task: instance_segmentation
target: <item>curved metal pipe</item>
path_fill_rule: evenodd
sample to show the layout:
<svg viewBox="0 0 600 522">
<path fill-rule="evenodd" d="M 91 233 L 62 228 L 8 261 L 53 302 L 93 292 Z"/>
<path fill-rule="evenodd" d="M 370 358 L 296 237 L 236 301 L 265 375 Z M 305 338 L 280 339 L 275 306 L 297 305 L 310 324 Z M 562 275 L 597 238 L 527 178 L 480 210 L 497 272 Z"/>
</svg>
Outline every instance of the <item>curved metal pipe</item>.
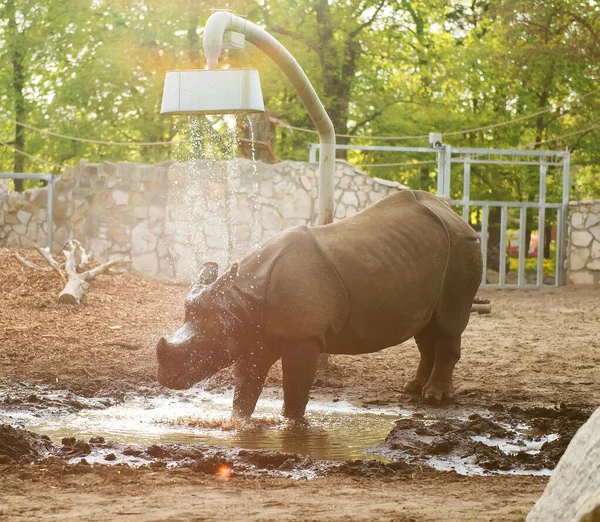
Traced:
<svg viewBox="0 0 600 522">
<path fill-rule="evenodd" d="M 333 204 L 335 161 L 335 132 L 331 121 L 316 92 L 299 64 L 283 45 L 262 28 L 251 22 L 225 11 L 217 11 L 210 16 L 205 27 L 203 42 L 208 68 L 213 69 L 217 67 L 219 57 L 221 53 L 224 33 L 229 30 L 244 34 L 247 40 L 267 54 L 283 71 L 297 92 L 319 134 L 320 142 L 319 173 L 320 173 L 319 190 L 318 224 L 321 225 L 333 222 Z"/>
</svg>

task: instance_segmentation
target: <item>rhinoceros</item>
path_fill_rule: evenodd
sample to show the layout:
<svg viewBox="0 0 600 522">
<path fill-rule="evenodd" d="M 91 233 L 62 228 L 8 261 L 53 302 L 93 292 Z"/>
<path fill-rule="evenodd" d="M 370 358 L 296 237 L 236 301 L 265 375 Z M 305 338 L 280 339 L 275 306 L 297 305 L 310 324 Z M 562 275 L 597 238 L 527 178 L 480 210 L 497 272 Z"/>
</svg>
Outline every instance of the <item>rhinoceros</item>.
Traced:
<svg viewBox="0 0 600 522">
<path fill-rule="evenodd" d="M 474 230 L 436 197 L 424 191 L 402 191 L 384 198 L 356 215 L 325 226 L 296 226 L 278 234 L 219 277 L 216 263 L 204 264 L 186 299 L 184 324 L 169 339 L 161 338 L 157 345 L 158 381 L 170 389 L 186 389 L 236 362 L 236 380 L 233 403 L 233 419 L 245 419 L 252 415 L 269 369 L 278 359 L 282 359 L 284 405 L 282 415 L 291 419 L 303 418 L 320 354 L 363 354 L 379 351 L 415 337 L 421 355 L 414 378 L 407 382 L 404 389 L 407 393 L 420 394 L 430 403 L 452 398 L 452 373 L 461 353 L 461 336 L 468 323 L 471 305 L 482 278 L 482 258 L 478 239 Z"/>
</svg>

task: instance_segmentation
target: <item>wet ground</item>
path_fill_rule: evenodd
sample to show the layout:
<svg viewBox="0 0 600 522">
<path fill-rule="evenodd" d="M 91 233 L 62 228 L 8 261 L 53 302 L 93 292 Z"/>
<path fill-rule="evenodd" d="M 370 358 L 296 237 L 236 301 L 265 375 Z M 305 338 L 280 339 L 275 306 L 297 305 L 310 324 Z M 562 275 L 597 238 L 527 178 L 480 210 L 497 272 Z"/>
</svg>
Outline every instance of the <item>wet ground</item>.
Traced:
<svg viewBox="0 0 600 522">
<path fill-rule="evenodd" d="M 312 393 L 309 427 L 296 426 L 297 434 L 277 418 L 282 383 L 279 363 L 270 371 L 257 423 L 240 429 L 228 423 L 232 373 L 224 371 L 205 386 L 205 403 L 197 388 L 189 396 L 166 393 L 156 383 L 155 345 L 160 337 L 180 327 L 187 288 L 148 281 L 127 274 L 98 277 L 80 307 L 68 307 L 55 302 L 62 284 L 53 272 L 34 272 L 16 262 L 11 251 L 0 249 L 0 424 L 0 520 L 6 520 L 168 520 L 293 520 L 522 521 L 542 492 L 551 469 L 577 427 L 600 400 L 599 287 L 568 286 L 554 290 L 482 292 L 492 303 L 492 315 L 473 315 L 464 336 L 462 357 L 454 374 L 456 404 L 434 409 L 403 393 L 403 384 L 413 376 L 420 355 L 413 341 L 376 353 L 359 356 L 334 356 L 327 371 L 318 374 Z"/>
<path fill-rule="evenodd" d="M 211 474 L 266 475 L 308 479 L 338 473 L 366 476 L 391 476 L 425 470 L 452 471 L 464 475 L 481 475 L 496 473 L 549 475 L 575 432 L 591 413 L 591 408 L 568 407 L 524 409 L 497 404 L 475 411 L 456 406 L 437 408 L 420 405 L 411 410 L 384 406 L 358 407 L 344 401 L 326 401 L 315 398 L 309 403 L 305 424 L 289 423 L 280 417 L 281 400 L 276 389 L 265 390 L 252 419 L 240 426 L 230 423 L 231 394 L 194 389 L 182 392 L 159 393 L 149 388 L 144 395 L 126 394 L 121 397 L 82 397 L 67 391 L 32 385 L 21 385 L 16 389 L 0 391 L 0 413 L 4 423 L 0 432 L 0 462 L 31 462 L 59 458 L 70 464 L 123 464 L 135 467 L 185 467 Z"/>
</svg>

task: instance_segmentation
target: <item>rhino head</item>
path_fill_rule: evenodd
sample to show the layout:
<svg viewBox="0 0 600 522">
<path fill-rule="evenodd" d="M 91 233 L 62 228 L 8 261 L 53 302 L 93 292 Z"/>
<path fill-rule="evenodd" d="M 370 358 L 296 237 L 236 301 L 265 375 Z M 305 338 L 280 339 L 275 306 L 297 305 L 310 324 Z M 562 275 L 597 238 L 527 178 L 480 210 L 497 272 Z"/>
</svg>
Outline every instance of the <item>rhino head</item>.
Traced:
<svg viewBox="0 0 600 522">
<path fill-rule="evenodd" d="M 237 346 L 234 333 L 236 319 L 227 308 L 226 302 L 223 297 L 227 287 L 237 274 L 237 265 L 233 265 L 231 269 L 218 279 L 218 267 L 216 263 L 204 263 L 197 281 L 193 284 L 185 301 L 185 314 L 184 323 L 168 340 L 163 337 L 159 340 L 156 351 L 158 363 L 158 372 L 157 377 L 160 384 L 170 389 L 186 389 L 207 378 L 224 368 L 233 364 L 237 355 Z"/>
</svg>

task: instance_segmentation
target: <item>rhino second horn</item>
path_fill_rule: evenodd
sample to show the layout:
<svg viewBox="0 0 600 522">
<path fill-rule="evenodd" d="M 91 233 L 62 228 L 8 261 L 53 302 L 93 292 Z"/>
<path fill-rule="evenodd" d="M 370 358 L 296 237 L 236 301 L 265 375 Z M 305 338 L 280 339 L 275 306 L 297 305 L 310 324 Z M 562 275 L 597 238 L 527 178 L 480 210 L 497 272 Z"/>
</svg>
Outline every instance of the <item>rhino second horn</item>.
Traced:
<svg viewBox="0 0 600 522">
<path fill-rule="evenodd" d="M 204 263 L 200 271 L 196 284 L 207 285 L 213 283 L 218 277 L 218 267 L 217 263 L 213 262 Z"/>
<path fill-rule="evenodd" d="M 164 337 L 161 337 L 158 343 L 156 351 L 157 358 L 158 362 L 162 365 L 166 364 L 169 358 L 169 350 L 168 343 Z"/>
</svg>

